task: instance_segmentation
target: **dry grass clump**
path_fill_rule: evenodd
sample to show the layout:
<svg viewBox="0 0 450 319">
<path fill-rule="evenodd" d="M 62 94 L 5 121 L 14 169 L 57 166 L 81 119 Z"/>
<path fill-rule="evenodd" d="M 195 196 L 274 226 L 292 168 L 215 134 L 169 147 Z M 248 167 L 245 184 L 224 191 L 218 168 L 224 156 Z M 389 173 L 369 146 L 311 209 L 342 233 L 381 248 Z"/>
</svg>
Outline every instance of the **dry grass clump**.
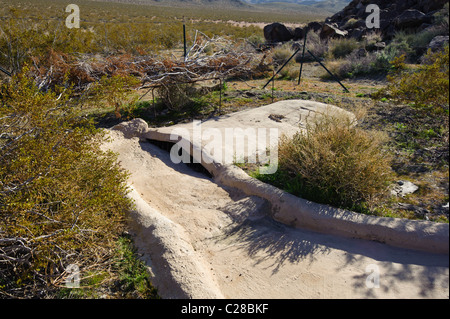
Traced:
<svg viewBox="0 0 450 319">
<path fill-rule="evenodd" d="M 282 45 L 274 48 L 272 51 L 272 59 L 273 63 L 277 66 L 281 66 L 284 63 L 291 57 L 294 52 L 290 43 L 289 42 L 287 43 Z"/>
<path fill-rule="evenodd" d="M 337 59 L 346 57 L 348 55 L 357 49 L 361 47 L 361 45 L 356 39 L 352 38 L 344 38 L 342 39 L 332 39 L 329 44 L 329 48 L 328 53 L 333 59 L 333 57 Z"/>
<path fill-rule="evenodd" d="M 381 197 L 386 191 L 391 172 L 389 157 L 383 150 L 382 146 L 385 139 L 381 133 L 365 131 L 357 127 L 352 119 L 343 115 L 327 114 L 318 117 L 308 123 L 306 131 L 300 131 L 291 138 L 282 136 L 279 147 L 279 158 L 280 170 L 288 175 L 291 191 L 309 199 L 336 206 L 356 209 L 359 206 L 373 203 L 375 199 Z"/>
<path fill-rule="evenodd" d="M 391 70 L 390 57 L 383 52 L 370 52 L 363 55 L 359 55 L 358 48 L 344 58 L 341 58 L 327 61 L 327 68 L 334 74 L 341 78 L 352 78 L 358 76 L 362 76 L 385 75 Z M 323 79 L 330 79 L 331 77 L 327 71 L 323 70 L 320 76 Z"/>
</svg>

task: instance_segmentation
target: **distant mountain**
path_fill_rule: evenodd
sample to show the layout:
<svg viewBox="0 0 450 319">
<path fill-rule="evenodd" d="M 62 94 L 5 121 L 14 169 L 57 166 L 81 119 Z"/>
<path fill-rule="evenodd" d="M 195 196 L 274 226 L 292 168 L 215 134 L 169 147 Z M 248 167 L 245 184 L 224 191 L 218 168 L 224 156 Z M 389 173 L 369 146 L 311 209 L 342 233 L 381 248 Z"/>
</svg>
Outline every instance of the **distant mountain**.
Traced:
<svg viewBox="0 0 450 319">
<path fill-rule="evenodd" d="M 93 1 L 108 2 L 115 2 L 135 4 L 149 4 L 172 5 L 196 5 L 201 6 L 203 5 L 221 7 L 251 7 L 247 2 L 240 0 L 95 0 Z"/>
<path fill-rule="evenodd" d="M 225 7 L 232 8 L 264 10 L 263 9 L 304 11 L 314 13 L 331 14 L 331 15 L 343 9 L 352 0 L 95 0 L 93 1 L 110 2 L 115 2 L 139 4 L 150 4 L 182 6 L 189 5 L 215 7 Z"/>
<path fill-rule="evenodd" d="M 283 3 L 288 3 L 302 6 L 306 6 L 323 10 L 328 12 L 335 13 L 341 10 L 349 4 L 352 0 L 241 0 L 251 4 L 260 4 Z"/>
</svg>

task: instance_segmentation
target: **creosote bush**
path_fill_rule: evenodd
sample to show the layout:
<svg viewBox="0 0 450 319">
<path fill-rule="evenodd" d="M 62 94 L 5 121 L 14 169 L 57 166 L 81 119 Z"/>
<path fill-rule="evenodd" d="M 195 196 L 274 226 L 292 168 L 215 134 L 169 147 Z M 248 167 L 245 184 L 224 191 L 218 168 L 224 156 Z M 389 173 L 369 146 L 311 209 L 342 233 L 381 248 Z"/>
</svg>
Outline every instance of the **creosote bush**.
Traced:
<svg viewBox="0 0 450 319">
<path fill-rule="evenodd" d="M 121 118 L 124 111 L 127 112 L 129 107 L 137 102 L 137 96 L 130 96 L 130 91 L 137 86 L 141 82 L 136 78 L 126 74 L 118 74 L 110 77 L 104 76 L 93 86 L 91 97 L 91 103 L 96 101 L 105 106 L 113 107 L 116 118 Z"/>
<path fill-rule="evenodd" d="M 41 92 L 26 74 L 26 70 L 1 86 L 0 126 L 0 293 L 5 296 L 47 297 L 52 290 L 64 285 L 65 269 L 69 264 L 76 264 L 82 272 L 86 266 L 92 271 L 110 257 L 114 242 L 123 229 L 125 212 L 132 207 L 131 201 L 125 196 L 128 191 L 126 184 L 127 173 L 120 168 L 113 153 L 101 151 L 100 146 L 105 137 L 102 132 L 94 127 L 92 122 L 78 115 L 71 99 L 70 89 L 55 87 L 55 91 Z"/>
<path fill-rule="evenodd" d="M 284 187 L 295 194 L 318 202 L 356 210 L 361 207 L 369 207 L 377 199 L 382 197 L 386 191 L 391 175 L 389 156 L 382 149 L 384 138 L 381 133 L 365 131 L 357 127 L 352 119 L 346 116 L 333 114 L 327 114 L 318 117 L 308 123 L 305 132 L 300 131 L 291 138 L 284 136 L 280 139 L 279 150 L 279 176 L 283 179 Z"/>
<path fill-rule="evenodd" d="M 396 102 L 401 103 L 413 103 L 416 107 L 429 108 L 434 111 L 444 111 L 448 112 L 449 102 L 449 47 L 447 46 L 443 51 L 433 52 L 429 51 L 424 59 L 427 63 L 420 66 L 418 71 L 412 72 L 405 69 L 403 59 L 397 59 L 392 62 L 393 66 L 398 70 L 388 77 L 389 84 L 383 89 L 373 96 L 380 98 L 385 97 L 389 97 Z"/>
</svg>

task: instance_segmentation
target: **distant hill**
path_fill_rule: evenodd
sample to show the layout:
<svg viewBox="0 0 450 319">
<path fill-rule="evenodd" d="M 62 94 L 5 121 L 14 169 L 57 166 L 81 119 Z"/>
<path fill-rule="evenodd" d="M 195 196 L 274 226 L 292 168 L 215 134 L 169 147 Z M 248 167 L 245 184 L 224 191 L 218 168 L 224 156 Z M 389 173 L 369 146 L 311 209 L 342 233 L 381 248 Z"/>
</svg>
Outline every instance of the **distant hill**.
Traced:
<svg viewBox="0 0 450 319">
<path fill-rule="evenodd" d="M 110 2 L 116 2 L 138 4 L 147 4 L 169 6 L 196 6 L 219 7 L 224 7 L 251 10 L 266 10 L 268 9 L 278 11 L 288 10 L 293 11 L 298 11 L 315 14 L 332 15 L 344 8 L 351 0 L 95 0 L 93 1 Z"/>
<path fill-rule="evenodd" d="M 313 9 L 321 10 L 325 11 L 329 13 L 335 13 L 341 10 L 349 4 L 352 0 L 241 0 L 251 4 L 277 4 L 288 3 L 298 7 L 297 8 Z"/>
<path fill-rule="evenodd" d="M 175 6 L 192 5 L 203 6 L 203 5 L 219 7 L 235 7 L 239 8 L 252 7 L 244 1 L 238 0 L 95 0 L 93 1 L 108 2 L 115 2 L 135 4 L 147 4 L 170 5 L 177 5 Z"/>
</svg>

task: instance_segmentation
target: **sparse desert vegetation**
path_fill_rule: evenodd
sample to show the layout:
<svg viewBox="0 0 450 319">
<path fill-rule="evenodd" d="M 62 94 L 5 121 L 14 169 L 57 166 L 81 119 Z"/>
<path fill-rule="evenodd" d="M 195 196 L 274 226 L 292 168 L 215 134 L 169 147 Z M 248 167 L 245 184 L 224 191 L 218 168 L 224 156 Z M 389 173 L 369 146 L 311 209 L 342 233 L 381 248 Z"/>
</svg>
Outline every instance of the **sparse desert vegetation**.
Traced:
<svg viewBox="0 0 450 319">
<path fill-rule="evenodd" d="M 336 105 L 350 111 L 363 114 L 356 122 L 330 117 L 311 125 L 308 131 L 280 141 L 280 169 L 274 175 L 256 175 L 253 165 L 240 165 L 249 174 L 301 197 L 370 215 L 429 220 L 448 224 L 448 168 L 449 56 L 448 43 L 437 49 L 427 47 L 436 36 L 448 36 L 448 4 L 437 13 L 434 24 L 418 33 L 397 32 L 389 43 L 382 43 L 380 33 L 374 32 L 361 38 L 321 39 L 319 32 L 309 31 L 306 47 L 327 66 L 350 90 L 347 94 L 310 55 L 303 62 L 299 53 L 275 78 L 274 90 L 261 88 L 303 41 L 291 41 L 273 47 L 265 45 L 262 28 L 256 25 L 240 26 L 234 22 L 268 23 L 274 21 L 301 24 L 323 19 L 321 15 L 303 15 L 279 12 L 275 14 L 237 10 L 220 10 L 110 3 L 80 0 L 76 3 L 82 8 L 81 29 L 69 29 L 64 26 L 66 1 L 18 1 L 0 0 L 0 66 L 13 73 L 12 77 L 1 74 L 0 104 L 0 297 L 83 298 L 158 298 L 144 267 L 137 258 L 125 227 L 125 215 L 133 206 L 127 198 L 126 173 L 120 169 L 114 154 L 101 151 L 99 146 L 103 140 L 101 127 L 110 127 L 125 119 L 142 118 L 151 126 L 167 126 L 255 107 L 284 99 L 307 99 Z M 66 265 L 72 264 L 89 265 L 89 274 L 80 281 L 86 287 L 75 292 L 63 288 Z M 419 186 L 419 191 L 404 197 L 393 196 L 390 190 L 399 180 L 408 180 Z M 183 22 L 187 28 L 188 59 L 183 59 Z M 304 62 L 301 86 L 297 85 L 300 63 Z M 347 27 L 355 26 L 358 20 L 348 20 Z M 187 80 L 200 79 L 198 83 L 180 83 Z"/>
</svg>

